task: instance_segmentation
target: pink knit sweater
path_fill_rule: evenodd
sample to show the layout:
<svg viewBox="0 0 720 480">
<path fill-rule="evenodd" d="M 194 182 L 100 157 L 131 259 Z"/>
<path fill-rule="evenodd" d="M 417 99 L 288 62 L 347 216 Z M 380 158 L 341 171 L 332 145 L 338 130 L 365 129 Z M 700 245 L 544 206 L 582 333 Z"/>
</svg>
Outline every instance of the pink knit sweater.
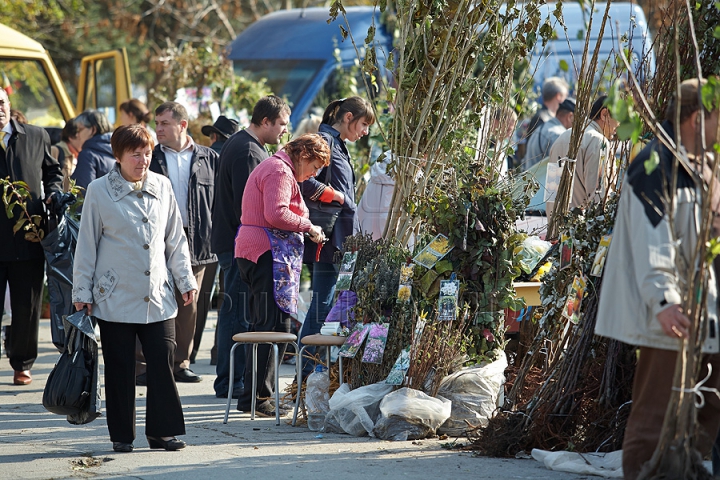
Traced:
<svg viewBox="0 0 720 480">
<path fill-rule="evenodd" d="M 249 260 L 256 263 L 259 257 L 271 248 L 265 229 L 256 227 L 267 227 L 296 232 L 308 232 L 313 225 L 308 219 L 308 210 L 303 200 L 297 181 L 294 176 L 294 168 L 289 157 L 283 150 L 260 163 L 250 174 L 243 195 L 241 225 L 235 240 L 235 257 Z"/>
</svg>

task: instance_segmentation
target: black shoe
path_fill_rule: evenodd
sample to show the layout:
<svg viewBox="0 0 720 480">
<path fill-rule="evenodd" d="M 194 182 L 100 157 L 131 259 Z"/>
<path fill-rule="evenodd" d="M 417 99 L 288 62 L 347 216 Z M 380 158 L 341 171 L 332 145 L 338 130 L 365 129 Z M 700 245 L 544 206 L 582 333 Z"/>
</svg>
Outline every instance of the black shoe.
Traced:
<svg viewBox="0 0 720 480">
<path fill-rule="evenodd" d="M 147 386 L 147 373 L 142 373 L 144 374 L 137 375 L 135 380 L 136 386 Z"/>
<path fill-rule="evenodd" d="M 117 452 L 132 452 L 134 448 L 133 444 L 131 443 L 119 442 L 113 442 L 113 450 Z"/>
<path fill-rule="evenodd" d="M 232 395 L 233 400 L 234 399 L 239 399 L 242 394 L 243 390 L 235 390 Z M 216 398 L 227 398 L 227 392 L 223 392 L 221 393 L 216 393 Z"/>
<path fill-rule="evenodd" d="M 188 445 L 184 441 L 173 438 L 169 440 L 163 440 L 160 438 L 146 436 L 150 449 L 157 449 L 161 448 L 170 451 L 174 451 L 182 449 Z"/>
<path fill-rule="evenodd" d="M 174 377 L 176 382 L 192 383 L 196 383 L 202 381 L 202 377 L 196 374 L 189 369 L 182 369 L 174 373 Z"/>
</svg>

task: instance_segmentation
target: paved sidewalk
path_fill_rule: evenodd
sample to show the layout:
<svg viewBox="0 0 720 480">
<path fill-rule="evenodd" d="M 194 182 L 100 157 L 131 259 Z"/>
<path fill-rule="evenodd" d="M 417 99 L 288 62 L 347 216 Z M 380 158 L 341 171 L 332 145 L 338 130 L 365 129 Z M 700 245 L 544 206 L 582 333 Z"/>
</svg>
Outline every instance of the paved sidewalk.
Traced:
<svg viewBox="0 0 720 480">
<path fill-rule="evenodd" d="M 549 471 L 533 460 L 493 459 L 443 449 L 439 440 L 392 442 L 334 434 L 319 435 L 303 427 L 292 427 L 284 419 L 277 428 L 273 419 L 251 419 L 232 408 L 229 424 L 223 426 L 224 400 L 215 398 L 212 387 L 215 367 L 209 365 L 209 356 L 216 320 L 215 312 L 211 312 L 197 361 L 192 368 L 205 379 L 198 384 L 177 384 L 184 407 L 187 435 L 180 437 L 190 445 L 177 453 L 149 449 L 144 435 L 145 387 L 137 387 L 137 435 L 134 453 L 114 453 L 108 434 L 104 416 L 85 426 L 72 426 L 63 417 L 46 412 L 41 402 L 44 383 L 59 354 L 50 341 L 49 321 L 41 321 L 39 357 L 32 372 L 34 380 L 30 386 L 12 386 L 12 373 L 7 358 L 0 359 L 0 479 L 118 478 L 191 480 L 253 478 L 324 479 L 412 478 L 453 479 L 466 477 L 476 479 L 559 479 L 588 478 Z M 282 382 L 291 382 L 294 368 L 284 364 Z"/>
</svg>

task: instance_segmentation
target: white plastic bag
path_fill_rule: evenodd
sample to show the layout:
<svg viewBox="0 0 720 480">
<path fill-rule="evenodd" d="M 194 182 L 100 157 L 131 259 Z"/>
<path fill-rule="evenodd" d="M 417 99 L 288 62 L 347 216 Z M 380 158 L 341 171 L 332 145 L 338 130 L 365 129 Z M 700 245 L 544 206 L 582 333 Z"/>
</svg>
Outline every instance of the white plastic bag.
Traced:
<svg viewBox="0 0 720 480">
<path fill-rule="evenodd" d="M 553 452 L 537 449 L 533 449 L 531 454 L 534 459 L 542 463 L 550 470 L 582 474 L 598 475 L 607 478 L 623 478 L 622 463 L 622 450 L 615 451 L 607 453 L 592 453 L 580 454 L 576 452 L 560 451 Z"/>
<path fill-rule="evenodd" d="M 480 367 L 466 368 L 444 378 L 439 389 L 439 395 L 452 401 L 452 412 L 450 418 L 438 429 L 439 433 L 455 436 L 460 435 L 468 428 L 468 424 L 486 426 L 502 399 L 501 394 L 505 380 L 504 372 L 508 365 L 506 355 L 502 352 L 500 358 L 493 362 Z"/>
<path fill-rule="evenodd" d="M 361 387 L 351 391 L 347 384 L 342 384 L 329 400 L 330 410 L 326 416 L 325 431 L 329 432 L 346 433 L 356 436 L 364 436 L 370 434 L 373 430 L 376 420 L 380 413 L 380 401 L 395 388 L 382 382 Z"/>
<path fill-rule="evenodd" d="M 386 395 L 380 405 L 381 416 L 378 420 L 373 431 L 376 437 L 386 440 L 402 440 L 426 438 L 435 434 L 436 429 L 449 418 L 451 411 L 451 402 L 441 397 L 433 398 L 420 391 L 405 387 Z"/>
</svg>

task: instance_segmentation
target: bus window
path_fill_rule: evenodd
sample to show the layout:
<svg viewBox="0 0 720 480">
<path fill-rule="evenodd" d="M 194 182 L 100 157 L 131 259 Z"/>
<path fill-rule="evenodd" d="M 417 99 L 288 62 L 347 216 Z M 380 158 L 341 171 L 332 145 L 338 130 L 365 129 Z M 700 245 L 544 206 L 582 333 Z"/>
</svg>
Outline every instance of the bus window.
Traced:
<svg viewBox="0 0 720 480">
<path fill-rule="evenodd" d="M 105 114 L 111 124 L 115 124 L 117 116 L 116 108 L 117 102 L 116 93 L 116 67 L 114 58 L 96 60 L 85 64 L 86 85 L 84 105 L 86 109 L 96 109 Z"/>
<path fill-rule="evenodd" d="M 26 117 L 30 124 L 46 127 L 63 127 L 65 122 L 56 96 L 47 94 L 53 91 L 48 78 L 40 62 L 35 60 L 0 59 L 0 73 L 3 86 L 7 89 L 12 108 L 21 111 Z"/>
</svg>

